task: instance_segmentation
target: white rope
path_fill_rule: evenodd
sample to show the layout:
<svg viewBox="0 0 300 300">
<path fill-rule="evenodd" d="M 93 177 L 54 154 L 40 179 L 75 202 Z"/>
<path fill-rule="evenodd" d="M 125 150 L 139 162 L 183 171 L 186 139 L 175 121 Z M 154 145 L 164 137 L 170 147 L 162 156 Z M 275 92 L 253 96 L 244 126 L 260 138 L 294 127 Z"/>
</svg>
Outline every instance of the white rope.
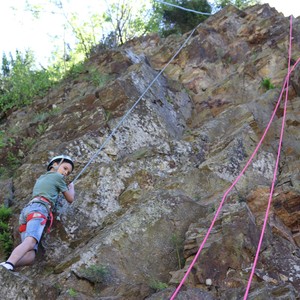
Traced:
<svg viewBox="0 0 300 300">
<path fill-rule="evenodd" d="M 157 2 L 167 5 L 181 9 L 187 11 L 192 12 L 197 14 L 208 15 L 213 15 L 210 13 L 201 12 L 186 8 L 180 6 L 165 2 L 160 0 L 156 0 Z"/>
<path fill-rule="evenodd" d="M 185 41 L 169 61 L 157 75 L 138 99 L 133 105 L 126 113 L 117 124 L 110 134 L 103 143 L 100 147 L 93 155 L 88 162 L 84 167 L 78 174 L 73 181 L 73 183 L 75 183 L 81 175 L 87 168 L 95 158 L 99 155 L 102 150 L 107 144 L 122 124 L 138 104 L 155 82 L 168 66 L 175 58 L 187 43 L 194 33 L 195 31 L 201 23 L 194 28 Z"/>
</svg>

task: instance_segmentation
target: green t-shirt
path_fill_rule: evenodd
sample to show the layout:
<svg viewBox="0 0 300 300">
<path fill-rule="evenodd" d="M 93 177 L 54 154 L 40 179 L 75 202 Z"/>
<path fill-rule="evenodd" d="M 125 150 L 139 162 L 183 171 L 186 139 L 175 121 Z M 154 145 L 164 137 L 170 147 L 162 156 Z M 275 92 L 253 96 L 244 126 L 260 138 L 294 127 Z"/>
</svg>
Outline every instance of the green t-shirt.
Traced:
<svg viewBox="0 0 300 300">
<path fill-rule="evenodd" d="M 68 188 L 63 175 L 57 172 L 52 172 L 50 171 L 45 174 L 40 176 L 37 180 L 34 186 L 32 196 L 33 194 L 33 198 L 35 197 L 42 196 L 48 199 L 52 204 L 53 207 L 60 192 L 63 192 L 68 191 Z"/>
</svg>

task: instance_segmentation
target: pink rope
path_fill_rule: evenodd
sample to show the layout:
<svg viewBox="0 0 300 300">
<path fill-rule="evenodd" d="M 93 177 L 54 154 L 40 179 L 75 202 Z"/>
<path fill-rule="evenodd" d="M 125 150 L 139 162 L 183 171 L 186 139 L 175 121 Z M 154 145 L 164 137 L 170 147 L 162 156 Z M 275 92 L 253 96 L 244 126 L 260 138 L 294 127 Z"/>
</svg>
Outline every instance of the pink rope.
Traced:
<svg viewBox="0 0 300 300">
<path fill-rule="evenodd" d="M 286 83 L 286 90 L 284 106 L 284 111 L 282 120 L 282 124 L 281 128 L 280 137 L 278 148 L 277 157 L 274 170 L 273 178 L 270 193 L 267 208 L 265 214 L 263 225 L 255 257 L 251 272 L 244 297 L 244 300 L 246 300 L 247 299 L 251 284 L 255 270 L 259 255 L 267 223 L 272 201 L 275 185 L 277 176 L 278 166 L 279 164 L 281 151 L 284 132 L 286 116 L 288 96 L 289 76 L 287 76 Z M 289 51 L 288 70 L 288 74 L 290 74 L 291 49 L 292 47 L 292 15 L 290 18 L 290 34 Z"/>
<path fill-rule="evenodd" d="M 174 300 L 180 289 L 184 283 L 194 265 L 198 258 L 209 236 L 218 216 L 225 201 L 228 195 L 233 188 L 238 182 L 249 166 L 259 149 L 271 125 L 276 114 L 276 112 L 279 106 L 286 86 L 288 87 L 289 78 L 292 71 L 293 71 L 300 61 L 299 57 L 297 61 L 293 66 L 291 70 L 289 69 L 284 82 L 280 95 L 274 110 L 267 126 L 260 140 L 251 156 L 244 167 L 241 172 L 237 177 L 232 184 L 226 191 L 223 196 L 218 208 L 215 214 L 211 224 L 198 250 L 195 256 L 185 274 L 183 278 L 171 297 L 170 300 Z M 290 69 L 290 59 L 289 61 L 289 67 Z"/>
</svg>

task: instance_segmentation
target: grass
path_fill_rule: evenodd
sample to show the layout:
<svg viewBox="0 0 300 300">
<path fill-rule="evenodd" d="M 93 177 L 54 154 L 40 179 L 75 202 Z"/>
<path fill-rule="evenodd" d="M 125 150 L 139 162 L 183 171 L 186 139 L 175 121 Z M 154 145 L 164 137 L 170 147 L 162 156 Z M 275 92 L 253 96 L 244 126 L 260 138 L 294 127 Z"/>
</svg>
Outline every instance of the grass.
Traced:
<svg viewBox="0 0 300 300">
<path fill-rule="evenodd" d="M 89 281 L 93 283 L 104 283 L 109 273 L 108 268 L 102 265 L 92 265 L 82 271 L 83 277 L 87 279 Z"/>
<path fill-rule="evenodd" d="M 69 296 L 72 297 L 76 297 L 78 293 L 77 292 L 77 291 L 72 288 L 71 287 L 68 291 Z"/>
<path fill-rule="evenodd" d="M 154 279 L 152 279 L 149 285 L 150 287 L 151 288 L 155 290 L 157 292 L 165 289 L 168 288 L 168 284 L 162 282 Z"/>
<path fill-rule="evenodd" d="M 47 125 L 45 124 L 39 124 L 36 129 L 36 132 L 40 135 L 42 135 L 47 129 Z"/>
<path fill-rule="evenodd" d="M 267 90 L 273 89 L 276 87 L 271 83 L 271 79 L 269 78 L 263 78 L 261 82 L 261 87 L 265 88 Z"/>
<path fill-rule="evenodd" d="M 180 238 L 177 234 L 173 234 L 171 238 L 172 243 L 175 249 L 176 257 L 178 265 L 178 269 L 182 269 L 182 265 L 184 264 L 184 260 L 182 256 L 183 246 L 184 240 Z"/>
</svg>

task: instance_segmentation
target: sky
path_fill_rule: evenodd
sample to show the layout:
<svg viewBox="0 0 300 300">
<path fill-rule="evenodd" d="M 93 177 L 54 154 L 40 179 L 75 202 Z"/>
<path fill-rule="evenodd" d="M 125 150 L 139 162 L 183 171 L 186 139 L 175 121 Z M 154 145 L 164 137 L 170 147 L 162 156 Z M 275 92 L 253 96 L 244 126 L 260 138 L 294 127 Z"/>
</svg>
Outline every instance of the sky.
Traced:
<svg viewBox="0 0 300 300">
<path fill-rule="evenodd" d="M 65 20 L 61 12 L 53 7 L 46 7 L 44 12 L 39 19 L 35 19 L 30 12 L 26 11 L 26 0 L 0 0 L 0 59 L 3 53 L 9 54 L 10 52 L 14 54 L 17 48 L 23 53 L 28 49 L 32 50 L 37 61 L 44 66 L 48 64 L 49 59 L 54 49 L 53 36 L 60 36 L 61 38 L 57 39 L 57 43 L 62 43 L 61 47 L 63 47 L 63 36 L 72 44 L 72 39 L 71 34 L 64 29 L 64 24 Z M 92 12 L 104 12 L 106 8 L 106 3 L 112 0 L 88 0 L 84 1 L 72 0 L 63 0 L 65 11 L 71 11 L 75 12 L 84 19 Z M 291 15 L 295 17 L 300 16 L 300 0 L 260 0 L 261 3 L 269 3 L 270 7 L 275 7 L 277 11 L 281 12 L 287 17 Z M 41 0 L 30 0 L 31 4 L 45 3 L 49 1 Z"/>
</svg>

